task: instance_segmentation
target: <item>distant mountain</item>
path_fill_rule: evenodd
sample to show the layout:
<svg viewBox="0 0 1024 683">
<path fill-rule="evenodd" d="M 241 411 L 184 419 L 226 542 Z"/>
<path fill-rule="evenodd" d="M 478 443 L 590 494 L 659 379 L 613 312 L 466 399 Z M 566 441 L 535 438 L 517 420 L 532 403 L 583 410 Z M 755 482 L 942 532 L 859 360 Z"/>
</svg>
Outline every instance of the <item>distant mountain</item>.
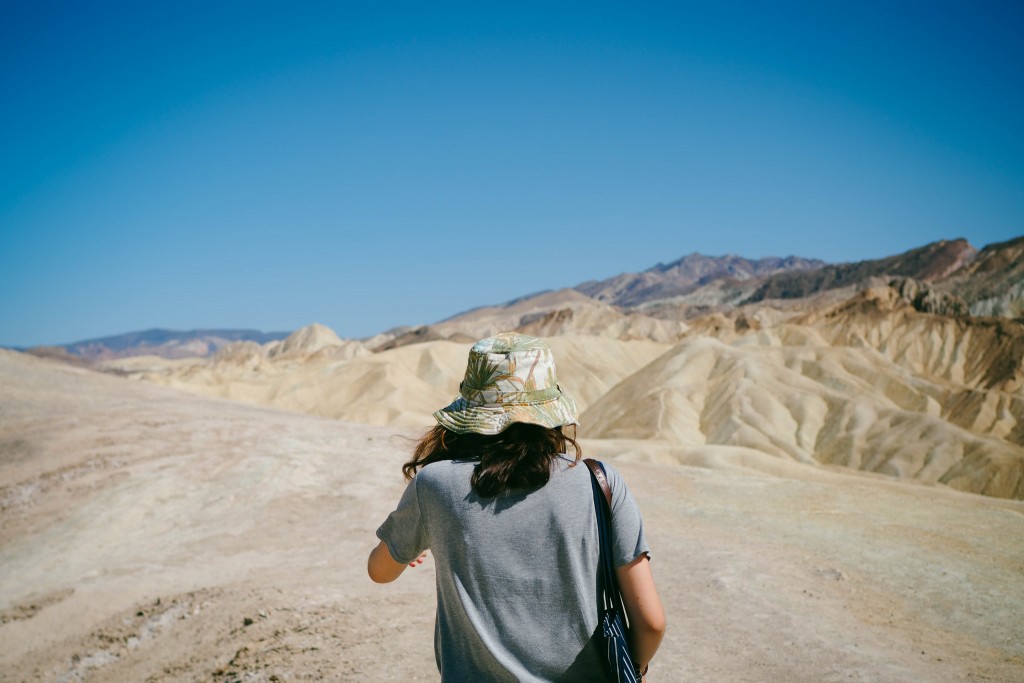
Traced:
<svg viewBox="0 0 1024 683">
<path fill-rule="evenodd" d="M 753 303 L 769 299 L 796 299 L 808 297 L 827 290 L 862 284 L 871 277 L 894 276 L 907 277 L 926 282 L 936 281 L 948 276 L 972 261 L 978 251 L 964 239 L 954 239 L 935 242 L 897 255 L 881 259 L 829 265 L 810 272 L 784 272 L 768 277 L 744 303 Z"/>
<path fill-rule="evenodd" d="M 823 261 L 792 256 L 783 258 L 773 257 L 751 260 L 732 254 L 716 257 L 692 253 L 668 264 L 659 264 L 640 273 L 626 273 L 604 280 L 587 282 L 577 286 L 576 290 L 598 300 L 614 305 L 626 307 L 633 307 L 653 301 L 688 294 L 707 284 L 722 280 L 740 282 L 779 273 L 802 273 L 819 269 L 827 264 Z"/>
<path fill-rule="evenodd" d="M 750 326 L 755 319 L 781 320 L 796 314 L 832 306 L 867 288 L 889 286 L 898 298 L 922 313 L 953 317 L 974 316 L 1024 318 L 1024 236 L 978 249 L 963 239 L 942 240 L 886 258 L 836 264 L 795 256 L 748 259 L 737 255 L 709 256 L 692 253 L 666 264 L 660 263 L 640 273 L 624 273 L 608 279 L 585 282 L 573 288 L 529 294 L 500 305 L 483 305 L 428 326 L 395 328 L 363 341 L 364 348 L 378 351 L 436 340 L 468 341 L 511 328 L 547 336 L 572 333 L 665 342 L 678 338 L 691 323 L 707 318 L 696 327 Z M 33 349 L 29 352 L 78 364 L 144 355 L 174 358 L 209 357 L 232 342 L 251 342 L 261 346 L 287 338 L 288 332 L 268 333 L 252 330 L 203 330 L 181 331 L 156 329 Z M 273 351 L 272 355 L 289 354 L 292 346 L 337 346 L 341 341 L 313 325 L 302 338 Z"/>
<path fill-rule="evenodd" d="M 204 329 L 187 331 L 178 331 L 163 329 L 141 331 L 75 342 L 69 344 L 28 349 L 34 355 L 60 358 L 64 360 L 91 362 L 144 355 L 149 355 L 167 358 L 204 357 L 214 354 L 222 347 L 235 341 L 250 341 L 262 344 L 285 339 L 289 333 L 283 332 L 266 333 L 255 330 Z"/>
<path fill-rule="evenodd" d="M 677 336 L 689 325 L 709 316 L 728 316 L 730 325 L 751 325 L 754 318 L 780 319 L 834 305 L 869 287 L 891 287 L 897 297 L 919 312 L 943 316 L 992 315 L 1017 319 L 1024 311 L 1024 237 L 978 250 L 964 239 L 942 240 L 886 258 L 837 264 L 796 256 L 749 259 L 735 255 L 709 256 L 693 253 L 666 264 L 660 263 L 640 273 L 624 273 L 608 279 L 584 282 L 570 289 L 538 292 L 497 305 L 483 305 L 428 326 L 380 334 L 365 345 L 376 351 L 434 340 L 471 340 L 506 328 L 550 336 L 575 332 L 623 339 L 644 338 L 663 342 Z M 715 326 L 725 324 L 717 319 L 699 324 Z"/>
</svg>

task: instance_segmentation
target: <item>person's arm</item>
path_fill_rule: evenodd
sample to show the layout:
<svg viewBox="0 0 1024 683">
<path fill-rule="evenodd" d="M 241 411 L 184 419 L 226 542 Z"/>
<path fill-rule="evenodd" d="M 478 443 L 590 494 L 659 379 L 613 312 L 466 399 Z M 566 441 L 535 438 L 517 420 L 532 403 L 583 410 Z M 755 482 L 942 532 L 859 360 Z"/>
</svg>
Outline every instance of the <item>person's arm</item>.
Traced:
<svg viewBox="0 0 1024 683">
<path fill-rule="evenodd" d="M 659 646 L 666 628 L 666 620 L 664 610 L 656 589 L 647 554 L 643 554 L 630 563 L 616 568 L 623 603 L 630 625 L 628 634 L 631 653 L 637 666 L 641 669 L 646 668 Z"/>
<path fill-rule="evenodd" d="M 382 541 L 372 550 L 368 558 L 367 569 L 369 577 L 376 583 L 390 583 L 397 579 L 407 567 L 414 567 L 423 563 L 426 553 L 422 553 L 414 561 L 407 564 L 401 563 L 394 560 L 386 544 Z"/>
</svg>

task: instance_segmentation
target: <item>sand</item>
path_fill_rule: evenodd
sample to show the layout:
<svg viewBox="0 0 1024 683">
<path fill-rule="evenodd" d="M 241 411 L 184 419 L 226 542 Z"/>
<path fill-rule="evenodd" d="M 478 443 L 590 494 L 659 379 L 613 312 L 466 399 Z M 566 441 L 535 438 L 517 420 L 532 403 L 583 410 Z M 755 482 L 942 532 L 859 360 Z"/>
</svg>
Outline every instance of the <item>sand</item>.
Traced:
<svg viewBox="0 0 1024 683">
<path fill-rule="evenodd" d="M 360 424 L 201 396 L 0 351 L 0 662 L 2 681 L 167 681 L 438 680 L 432 654 L 433 570 L 430 562 L 384 587 L 365 578 L 365 557 L 375 542 L 373 533 L 405 486 L 398 471 L 414 428 Z M 589 452 L 615 461 L 641 503 L 654 556 L 653 568 L 670 620 L 666 640 L 652 666 L 651 681 L 871 682 L 1024 681 L 1024 503 L 787 461 L 736 446 L 706 444 L 690 450 L 643 448 L 636 442 L 594 439 L 583 442 Z"/>
</svg>

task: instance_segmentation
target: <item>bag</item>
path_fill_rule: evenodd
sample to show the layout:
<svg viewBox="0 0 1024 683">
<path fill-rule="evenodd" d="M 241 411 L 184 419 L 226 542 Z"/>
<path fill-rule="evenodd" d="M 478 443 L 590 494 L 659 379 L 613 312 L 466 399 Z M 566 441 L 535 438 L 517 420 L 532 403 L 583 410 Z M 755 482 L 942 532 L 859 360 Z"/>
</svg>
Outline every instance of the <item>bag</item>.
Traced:
<svg viewBox="0 0 1024 683">
<path fill-rule="evenodd" d="M 590 470 L 598 526 L 600 549 L 598 588 L 599 628 L 604 641 L 609 680 L 618 683 L 639 683 L 641 679 L 633 663 L 627 639 L 628 622 L 622 606 L 621 595 L 612 560 L 611 529 L 611 492 L 602 463 L 592 459 L 584 459 L 585 463 Z"/>
</svg>

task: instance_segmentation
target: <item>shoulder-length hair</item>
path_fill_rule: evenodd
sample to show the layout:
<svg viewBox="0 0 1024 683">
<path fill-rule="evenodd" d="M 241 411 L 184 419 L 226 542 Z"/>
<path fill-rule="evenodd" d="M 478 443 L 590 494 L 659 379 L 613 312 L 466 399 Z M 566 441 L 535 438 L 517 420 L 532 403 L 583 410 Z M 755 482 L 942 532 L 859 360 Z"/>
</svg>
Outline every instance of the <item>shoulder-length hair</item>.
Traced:
<svg viewBox="0 0 1024 683">
<path fill-rule="evenodd" d="M 561 427 L 552 428 L 526 423 L 513 423 L 498 435 L 484 435 L 475 433 L 457 434 L 438 424 L 426 433 L 416 445 L 412 459 L 403 465 L 402 470 L 406 479 L 412 479 L 419 469 L 431 463 L 447 460 L 478 460 L 471 479 L 471 486 L 476 494 L 485 498 L 493 497 L 508 490 L 538 488 L 548 483 L 553 460 L 566 450 L 566 445 L 571 444 L 575 451 L 575 465 L 582 456 L 581 448 L 574 438 L 564 433 Z"/>
</svg>

